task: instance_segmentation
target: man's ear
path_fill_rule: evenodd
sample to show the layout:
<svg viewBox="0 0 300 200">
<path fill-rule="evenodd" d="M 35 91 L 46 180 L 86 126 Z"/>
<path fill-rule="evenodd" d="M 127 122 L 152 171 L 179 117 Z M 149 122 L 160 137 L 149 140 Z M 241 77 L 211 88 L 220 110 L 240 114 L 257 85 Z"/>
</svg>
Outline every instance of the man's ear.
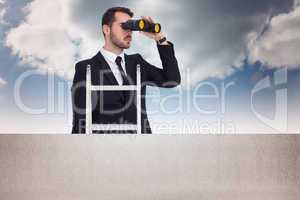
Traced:
<svg viewBox="0 0 300 200">
<path fill-rule="evenodd" d="M 103 32 L 105 35 L 109 35 L 110 33 L 110 27 L 107 25 L 105 23 L 102 27 Z"/>
</svg>

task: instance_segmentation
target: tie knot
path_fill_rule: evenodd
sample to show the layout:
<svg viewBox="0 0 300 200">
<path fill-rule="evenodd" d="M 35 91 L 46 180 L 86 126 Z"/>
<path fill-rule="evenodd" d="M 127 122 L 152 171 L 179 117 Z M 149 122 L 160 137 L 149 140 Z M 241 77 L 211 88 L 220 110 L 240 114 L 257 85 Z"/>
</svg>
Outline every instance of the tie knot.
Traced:
<svg viewBox="0 0 300 200">
<path fill-rule="evenodd" d="M 115 61 L 117 65 L 121 65 L 122 59 L 122 57 L 118 56 Z"/>
</svg>

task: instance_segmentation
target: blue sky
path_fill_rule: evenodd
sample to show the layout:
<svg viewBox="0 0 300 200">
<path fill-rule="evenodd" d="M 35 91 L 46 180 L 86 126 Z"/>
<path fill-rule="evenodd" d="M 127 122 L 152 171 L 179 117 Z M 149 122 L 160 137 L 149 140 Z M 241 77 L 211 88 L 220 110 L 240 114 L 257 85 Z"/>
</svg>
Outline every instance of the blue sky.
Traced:
<svg viewBox="0 0 300 200">
<path fill-rule="evenodd" d="M 151 125 L 154 133 L 295 133 L 300 131 L 300 127 L 297 123 L 297 117 L 300 112 L 299 106 L 300 94 L 299 90 L 300 80 L 300 59 L 298 55 L 300 48 L 300 10 L 298 1 L 265 0 L 261 1 L 210 1 L 206 0 L 198 1 L 191 0 L 185 3 L 177 0 L 168 5 L 166 2 L 145 0 L 111 1 L 56 0 L 49 2 L 38 0 L 30 1 L 0 0 L 0 97 L 1 109 L 0 118 L 1 124 L 0 133 L 71 133 L 72 115 L 70 92 L 70 86 L 74 72 L 74 65 L 77 61 L 94 56 L 103 44 L 100 26 L 101 15 L 106 8 L 117 5 L 129 6 L 136 13 L 136 17 L 148 14 L 161 23 L 168 38 L 174 43 L 183 81 L 181 86 L 175 89 L 163 89 L 149 88 L 147 106 Z M 161 66 L 154 42 L 135 34 L 132 47 L 127 53 L 139 52 L 151 63 Z M 32 113 L 23 107 L 31 108 Z M 259 87 L 265 88 L 254 92 Z M 54 76 L 49 76 L 53 72 Z"/>
</svg>

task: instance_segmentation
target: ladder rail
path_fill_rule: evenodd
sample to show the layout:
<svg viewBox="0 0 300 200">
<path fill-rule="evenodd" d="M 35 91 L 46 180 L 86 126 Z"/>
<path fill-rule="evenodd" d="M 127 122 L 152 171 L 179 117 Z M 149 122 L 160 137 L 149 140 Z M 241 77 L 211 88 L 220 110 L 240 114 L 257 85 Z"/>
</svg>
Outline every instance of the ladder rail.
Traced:
<svg viewBox="0 0 300 200">
<path fill-rule="evenodd" d="M 91 134 L 92 132 L 91 127 L 92 129 L 92 112 L 91 91 L 91 65 L 87 65 L 86 82 L 86 124 L 85 122 L 86 130 L 86 134 Z"/>
<path fill-rule="evenodd" d="M 141 124 L 141 68 L 139 63 L 137 66 L 136 78 L 137 76 L 137 83 L 136 87 L 137 95 L 136 94 L 137 98 L 137 106 L 136 104 L 137 110 L 137 134 L 141 134 L 142 133 Z"/>
</svg>

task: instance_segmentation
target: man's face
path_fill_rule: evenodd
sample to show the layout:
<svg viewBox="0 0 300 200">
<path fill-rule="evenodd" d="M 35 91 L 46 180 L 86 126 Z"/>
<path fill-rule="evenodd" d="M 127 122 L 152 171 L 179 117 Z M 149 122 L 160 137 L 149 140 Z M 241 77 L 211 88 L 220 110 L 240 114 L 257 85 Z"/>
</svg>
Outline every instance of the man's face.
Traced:
<svg viewBox="0 0 300 200">
<path fill-rule="evenodd" d="M 118 47 L 122 49 L 128 49 L 132 40 L 132 31 L 130 30 L 125 30 L 121 27 L 121 23 L 123 23 L 131 19 L 131 18 L 128 14 L 120 12 L 116 12 L 115 15 L 115 20 L 112 25 L 110 31 L 110 36 L 109 36 L 113 44 Z"/>
</svg>

